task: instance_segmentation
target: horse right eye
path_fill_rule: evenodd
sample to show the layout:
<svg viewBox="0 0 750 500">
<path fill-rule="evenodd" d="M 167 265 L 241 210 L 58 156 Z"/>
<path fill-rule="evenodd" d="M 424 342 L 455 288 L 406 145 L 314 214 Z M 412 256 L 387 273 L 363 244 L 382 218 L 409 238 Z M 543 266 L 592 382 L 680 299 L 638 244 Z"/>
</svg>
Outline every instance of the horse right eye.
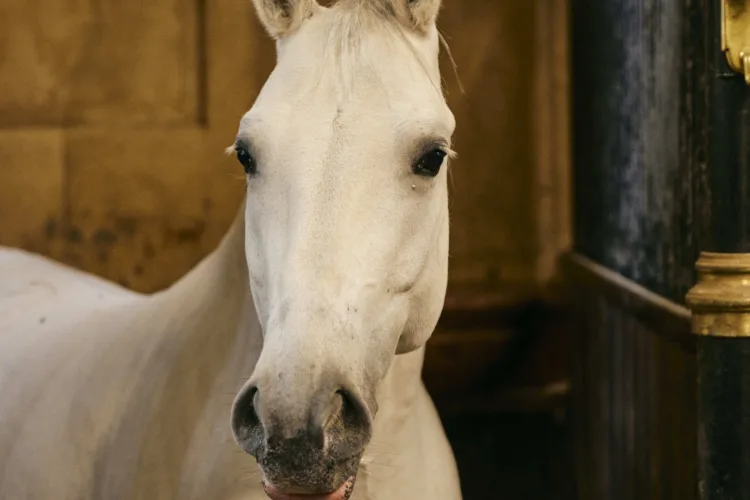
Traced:
<svg viewBox="0 0 750 500">
<path fill-rule="evenodd" d="M 236 146 L 235 150 L 238 160 L 242 165 L 246 174 L 249 175 L 254 175 L 257 170 L 255 161 L 249 152 L 244 148 L 240 146 Z"/>
<path fill-rule="evenodd" d="M 441 149 L 436 148 L 424 154 L 414 166 L 413 169 L 415 174 L 431 177 L 435 177 L 439 172 L 444 162 L 447 153 Z"/>
</svg>

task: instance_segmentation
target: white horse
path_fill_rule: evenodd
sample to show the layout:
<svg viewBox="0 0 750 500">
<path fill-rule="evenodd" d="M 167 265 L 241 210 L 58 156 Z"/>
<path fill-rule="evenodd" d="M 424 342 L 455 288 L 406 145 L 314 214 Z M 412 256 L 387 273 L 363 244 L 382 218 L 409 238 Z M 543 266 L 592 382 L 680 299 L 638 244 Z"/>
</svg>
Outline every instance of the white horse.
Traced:
<svg viewBox="0 0 750 500">
<path fill-rule="evenodd" d="M 455 121 L 442 96 L 438 63 L 439 37 L 435 24 L 440 0 L 343 0 L 328 9 L 310 0 L 253 0 L 261 21 L 277 42 L 278 62 L 253 107 L 242 119 L 232 150 L 248 176 L 244 206 L 218 248 L 182 279 L 161 293 L 142 295 L 35 255 L 12 249 L 0 250 L 0 500 L 293 500 L 457 500 L 461 498 L 455 462 L 435 409 L 421 381 L 423 349 L 441 313 L 447 283 L 448 229 L 447 161 Z"/>
</svg>

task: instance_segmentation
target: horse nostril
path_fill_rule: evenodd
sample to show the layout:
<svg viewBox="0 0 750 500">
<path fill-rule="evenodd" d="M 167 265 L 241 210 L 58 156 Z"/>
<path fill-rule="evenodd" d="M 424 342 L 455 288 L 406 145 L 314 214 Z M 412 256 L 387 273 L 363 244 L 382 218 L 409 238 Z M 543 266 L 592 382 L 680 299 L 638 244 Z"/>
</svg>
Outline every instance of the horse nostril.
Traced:
<svg viewBox="0 0 750 500">
<path fill-rule="evenodd" d="M 263 438 L 263 429 L 256 408 L 257 399 L 259 394 L 257 388 L 252 386 L 245 389 L 236 399 L 233 407 L 231 424 L 233 432 L 237 441 L 246 452 L 255 456 Z"/>
<path fill-rule="evenodd" d="M 357 429 L 363 434 L 368 435 L 371 431 L 371 417 L 368 409 L 363 400 L 358 395 L 351 391 L 345 389 L 341 389 L 336 392 L 341 398 L 342 402 L 340 415 L 343 426 L 349 429 Z"/>
</svg>

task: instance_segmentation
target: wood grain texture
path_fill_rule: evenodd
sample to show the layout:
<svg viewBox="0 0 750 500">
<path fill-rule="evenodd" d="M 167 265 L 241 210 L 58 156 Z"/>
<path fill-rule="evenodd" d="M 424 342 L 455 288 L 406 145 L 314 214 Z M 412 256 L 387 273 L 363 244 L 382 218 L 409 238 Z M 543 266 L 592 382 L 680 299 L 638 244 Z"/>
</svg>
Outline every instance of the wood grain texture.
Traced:
<svg viewBox="0 0 750 500">
<path fill-rule="evenodd" d="M 573 377 L 574 442 L 576 449 L 578 496 L 581 500 L 614 500 L 678 498 L 682 500 L 696 500 L 697 446 L 696 360 L 694 353 L 660 335 L 646 324 L 635 319 L 629 310 L 599 295 L 594 288 L 578 295 L 578 327 L 574 329 L 576 360 Z"/>
<path fill-rule="evenodd" d="M 643 315 L 636 301 L 615 303 L 602 284 L 583 296 L 579 318 L 585 321 L 577 351 L 583 353 L 576 361 L 578 394 L 577 415 L 581 423 L 579 482 L 586 488 L 582 498 L 638 499 L 647 498 L 739 498 L 747 496 L 747 437 L 739 430 L 747 428 L 746 391 L 747 342 L 691 337 L 687 314 L 674 315 L 695 280 L 694 265 L 700 251 L 747 252 L 750 247 L 748 191 L 748 88 L 741 76 L 728 70 L 721 47 L 720 3 L 703 0 L 675 0 L 656 2 L 648 0 L 574 1 L 573 36 L 575 199 L 576 251 L 673 302 L 658 315 Z M 602 405 L 595 380 L 619 381 L 621 376 L 609 367 L 632 363 L 637 400 L 607 386 L 608 401 Z M 634 439 L 606 412 L 611 405 L 629 408 L 635 414 Z M 623 326 L 635 342 L 636 358 L 628 347 L 609 345 Z M 635 460 L 611 450 L 612 442 L 635 444 Z M 636 491 L 618 489 L 634 469 Z M 602 303 L 603 312 L 592 312 L 592 302 Z M 675 316 L 671 321 L 653 321 L 664 314 Z M 681 335 L 669 335 L 682 322 Z M 604 460 L 604 469 L 594 469 Z"/>
<path fill-rule="evenodd" d="M 572 55 L 575 191 L 574 201 L 576 250 L 676 302 L 683 302 L 684 295 L 694 282 L 693 265 L 700 249 L 710 246 L 710 199 L 707 164 L 708 99 L 712 83 L 708 76 L 708 3 L 704 0 L 672 0 L 661 2 L 642 0 L 614 1 L 578 0 L 573 2 Z"/>
<path fill-rule="evenodd" d="M 560 280 L 558 265 L 560 255 L 572 246 L 572 234 L 570 137 L 569 6 L 567 1 L 553 0 L 535 0 L 535 4 L 534 83 L 534 109 L 533 113 L 534 129 L 532 150 L 535 156 L 535 164 L 532 188 L 532 204 L 537 252 L 536 277 L 539 282 L 545 283 Z"/>
</svg>

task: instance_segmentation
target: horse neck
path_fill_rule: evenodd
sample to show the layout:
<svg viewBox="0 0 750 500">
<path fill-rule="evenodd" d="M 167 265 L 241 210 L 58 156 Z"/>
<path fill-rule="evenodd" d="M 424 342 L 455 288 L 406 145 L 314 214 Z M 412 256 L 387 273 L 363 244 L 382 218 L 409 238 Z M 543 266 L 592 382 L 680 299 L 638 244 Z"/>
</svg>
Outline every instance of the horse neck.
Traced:
<svg viewBox="0 0 750 500">
<path fill-rule="evenodd" d="M 190 399 L 194 410 L 200 411 L 197 405 L 206 405 L 212 398 L 217 386 L 227 394 L 239 390 L 241 378 L 249 378 L 262 346 L 262 334 L 253 305 L 244 251 L 244 201 L 231 226 L 217 248 L 184 277 L 168 289 L 153 297 L 152 313 L 165 325 L 162 339 L 178 353 L 170 368 L 173 390 L 183 389 L 191 394 Z M 198 392 L 196 384 L 203 389 Z"/>
<path fill-rule="evenodd" d="M 110 444 L 102 451 L 119 465 L 111 484 L 120 499 L 119 489 L 133 489 L 133 498 L 154 498 L 154 491 L 178 490 L 187 461 L 194 457 L 203 462 L 209 450 L 234 450 L 229 424 L 231 401 L 252 371 L 262 340 L 250 292 L 244 254 L 244 212 L 242 208 L 218 247 L 185 276 L 168 289 L 128 305 L 121 323 L 126 325 L 120 335 L 111 335 L 110 351 L 117 349 L 121 358 L 128 358 L 126 373 L 111 377 L 107 365 L 99 368 L 115 393 L 122 389 L 121 377 L 127 375 L 133 386 L 122 392 L 122 411 L 116 414 L 108 440 Z M 159 465 L 158 474 L 150 467 L 140 467 L 145 462 Z M 192 470 L 205 470 L 205 463 L 192 464 Z M 225 459 L 217 459 L 216 463 L 226 463 Z"/>
</svg>

